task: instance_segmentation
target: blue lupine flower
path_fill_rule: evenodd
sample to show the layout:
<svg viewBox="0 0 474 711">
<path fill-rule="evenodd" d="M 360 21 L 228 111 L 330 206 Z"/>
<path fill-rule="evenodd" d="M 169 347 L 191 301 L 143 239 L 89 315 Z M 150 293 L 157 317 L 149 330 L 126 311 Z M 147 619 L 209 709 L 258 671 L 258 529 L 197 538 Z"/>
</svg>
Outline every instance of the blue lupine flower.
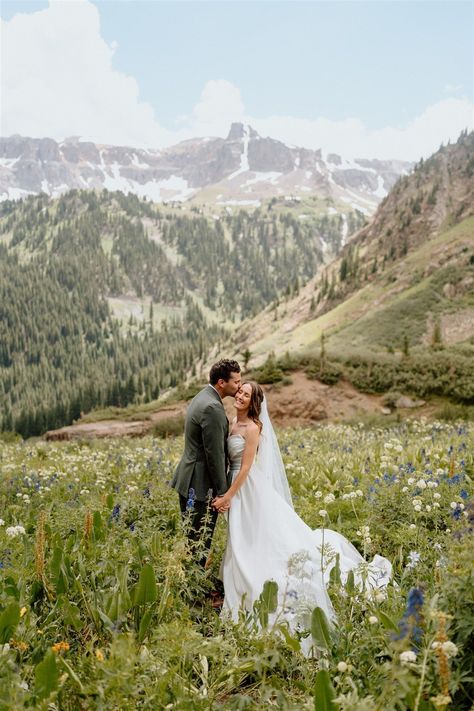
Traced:
<svg viewBox="0 0 474 711">
<path fill-rule="evenodd" d="M 118 521 L 120 514 L 120 510 L 121 508 L 120 504 L 116 504 L 113 509 L 112 512 L 112 517 L 117 521 Z"/>
<path fill-rule="evenodd" d="M 413 588 L 408 592 L 407 605 L 405 611 L 399 623 L 399 633 L 391 635 L 393 640 L 400 640 L 408 638 L 416 644 L 420 642 L 423 634 L 423 630 L 421 626 L 423 620 L 422 615 L 422 611 L 424 600 L 423 591 L 419 588 Z"/>
<path fill-rule="evenodd" d="M 144 490 L 143 491 L 143 496 L 146 498 L 150 498 L 150 491 L 149 486 L 146 486 Z"/>
<path fill-rule="evenodd" d="M 134 532 L 135 530 L 135 524 L 133 521 L 129 526 L 130 531 Z"/>
<path fill-rule="evenodd" d="M 189 511 L 193 511 L 194 509 L 194 504 L 195 496 L 196 496 L 194 488 L 190 487 L 188 494 L 188 498 L 186 506 L 186 510 Z"/>
<path fill-rule="evenodd" d="M 462 510 L 458 503 L 456 507 L 452 512 L 452 516 L 455 520 L 459 520 L 460 516 L 461 518 Z"/>
<path fill-rule="evenodd" d="M 464 499 L 465 500 L 467 499 L 469 495 L 467 491 L 464 489 L 462 489 L 459 493 L 460 497 Z"/>
</svg>

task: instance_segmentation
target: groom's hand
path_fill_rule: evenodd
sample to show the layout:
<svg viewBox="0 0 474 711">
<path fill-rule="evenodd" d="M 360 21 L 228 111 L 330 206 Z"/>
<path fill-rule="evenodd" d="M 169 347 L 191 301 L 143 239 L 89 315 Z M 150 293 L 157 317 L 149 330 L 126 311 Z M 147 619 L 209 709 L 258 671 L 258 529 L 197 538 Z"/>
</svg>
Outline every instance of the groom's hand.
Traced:
<svg viewBox="0 0 474 711">
<path fill-rule="evenodd" d="M 230 498 L 225 495 L 218 496 L 212 501 L 212 505 L 220 514 L 230 509 Z"/>
</svg>

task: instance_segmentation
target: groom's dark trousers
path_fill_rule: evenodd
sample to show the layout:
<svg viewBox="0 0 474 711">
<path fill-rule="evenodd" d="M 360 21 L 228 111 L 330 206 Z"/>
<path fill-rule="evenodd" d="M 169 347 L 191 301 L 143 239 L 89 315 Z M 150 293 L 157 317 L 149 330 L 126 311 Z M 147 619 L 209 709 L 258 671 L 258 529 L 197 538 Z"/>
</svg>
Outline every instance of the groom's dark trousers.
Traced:
<svg viewBox="0 0 474 711">
<path fill-rule="evenodd" d="M 210 507 L 210 501 L 216 496 L 224 494 L 229 486 L 227 475 L 227 448 L 228 422 L 220 395 L 212 386 L 208 385 L 196 395 L 190 404 L 185 418 L 185 443 L 183 455 L 170 485 L 177 490 L 180 496 L 180 508 L 184 518 L 189 517 L 188 537 L 202 565 L 206 562 L 218 513 Z"/>
</svg>

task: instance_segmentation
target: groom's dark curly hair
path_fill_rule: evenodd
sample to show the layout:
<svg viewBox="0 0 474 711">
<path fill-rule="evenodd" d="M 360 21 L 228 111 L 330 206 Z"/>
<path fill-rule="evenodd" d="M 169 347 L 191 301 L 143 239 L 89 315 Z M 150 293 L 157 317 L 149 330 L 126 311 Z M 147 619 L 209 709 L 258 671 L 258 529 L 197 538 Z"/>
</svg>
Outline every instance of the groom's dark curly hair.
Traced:
<svg viewBox="0 0 474 711">
<path fill-rule="evenodd" d="M 209 377 L 210 385 L 216 385 L 220 378 L 226 382 L 228 382 L 232 373 L 240 373 L 241 369 L 239 364 L 236 360 L 222 359 L 211 367 Z"/>
</svg>

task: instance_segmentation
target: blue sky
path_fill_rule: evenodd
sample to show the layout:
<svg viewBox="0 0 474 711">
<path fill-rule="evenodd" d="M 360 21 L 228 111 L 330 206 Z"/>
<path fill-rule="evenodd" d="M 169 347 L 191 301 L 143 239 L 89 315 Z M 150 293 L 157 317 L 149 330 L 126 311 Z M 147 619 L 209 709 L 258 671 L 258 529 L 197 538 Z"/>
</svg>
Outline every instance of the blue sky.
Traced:
<svg viewBox="0 0 474 711">
<path fill-rule="evenodd" d="M 295 142 L 300 135 L 307 145 L 319 133 L 322 142 L 351 144 L 339 137 L 352 129 L 356 144 L 368 140 L 367 148 L 379 153 L 388 150 L 398 134 L 424 117 L 419 138 L 426 134 L 425 124 L 439 122 L 439 139 L 433 134 L 431 142 L 446 140 L 468 122 L 473 100 L 473 35 L 474 5 L 470 2 L 393 1 L 311 2 L 286 1 L 192 2 L 122 1 L 56 0 L 54 14 L 48 1 L 28 2 L 3 0 L 0 12 L 7 30 L 22 12 L 30 15 L 30 27 L 24 17 L 14 35 L 25 41 L 35 33 L 34 15 L 40 32 L 47 33 L 46 15 L 49 11 L 51 27 L 60 32 L 66 11 L 76 11 L 72 6 L 88 6 L 89 24 L 93 25 L 93 5 L 99 21 L 94 35 L 87 29 L 85 8 L 76 25 L 84 31 L 83 51 L 94 57 L 101 41 L 111 51 L 110 71 L 136 81 L 136 102 L 153 114 L 156 132 L 144 121 L 142 134 L 159 143 L 168 143 L 206 129 L 222 134 L 231 117 L 252 121 L 260 131 L 278 133 L 276 137 Z M 72 56 L 70 76 L 83 85 L 86 71 L 81 76 Z M 412 136 L 403 151 L 416 151 L 416 138 Z M 84 120 L 85 135 L 92 136 L 92 122 Z M 77 120 L 70 123 L 73 132 L 82 125 Z M 63 6 L 62 21 L 57 6 Z M 391 129 L 383 138 L 379 132 Z M 44 18 L 39 25 L 40 9 Z M 104 68 L 103 83 L 108 81 Z M 4 63 L 14 61 L 8 55 Z M 84 98 L 85 86 L 79 88 Z"/>
</svg>

